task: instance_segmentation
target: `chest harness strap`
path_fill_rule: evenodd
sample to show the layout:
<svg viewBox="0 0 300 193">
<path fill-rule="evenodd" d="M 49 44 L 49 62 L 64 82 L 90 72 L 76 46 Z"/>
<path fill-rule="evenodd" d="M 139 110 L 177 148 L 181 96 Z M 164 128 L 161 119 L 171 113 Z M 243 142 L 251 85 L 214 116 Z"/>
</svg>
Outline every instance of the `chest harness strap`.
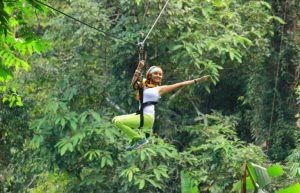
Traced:
<svg viewBox="0 0 300 193">
<path fill-rule="evenodd" d="M 140 107 L 136 114 L 140 114 L 140 124 L 139 129 L 143 127 L 144 125 L 144 115 L 143 111 L 146 106 L 155 105 L 158 103 L 155 101 L 149 101 L 144 103 L 143 100 L 143 94 L 144 88 L 142 87 L 140 88 L 139 89 L 140 103 Z"/>
</svg>

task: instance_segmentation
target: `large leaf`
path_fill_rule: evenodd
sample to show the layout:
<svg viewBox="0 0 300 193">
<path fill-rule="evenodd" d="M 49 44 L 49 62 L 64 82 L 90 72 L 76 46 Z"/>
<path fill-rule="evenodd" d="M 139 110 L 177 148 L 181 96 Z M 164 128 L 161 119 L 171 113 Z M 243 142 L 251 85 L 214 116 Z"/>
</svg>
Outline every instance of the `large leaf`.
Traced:
<svg viewBox="0 0 300 193">
<path fill-rule="evenodd" d="M 269 184 L 271 181 L 271 180 L 266 168 L 263 167 L 252 163 L 247 163 L 247 166 L 249 170 L 250 174 L 255 182 L 256 183 L 258 184 L 260 188 L 262 188 Z"/>
<path fill-rule="evenodd" d="M 275 193 L 299 193 L 300 191 L 300 184 L 298 183 L 296 184 L 295 184 L 287 188 L 281 190 Z"/>
</svg>

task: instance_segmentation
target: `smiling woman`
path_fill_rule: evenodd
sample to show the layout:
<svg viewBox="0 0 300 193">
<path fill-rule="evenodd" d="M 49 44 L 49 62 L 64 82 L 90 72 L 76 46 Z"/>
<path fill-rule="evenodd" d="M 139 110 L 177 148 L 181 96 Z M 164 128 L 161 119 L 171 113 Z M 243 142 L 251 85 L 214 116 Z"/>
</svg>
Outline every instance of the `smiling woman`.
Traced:
<svg viewBox="0 0 300 193">
<path fill-rule="evenodd" d="M 140 102 L 139 112 L 137 113 L 127 115 L 117 116 L 113 118 L 113 122 L 115 126 L 124 132 L 129 137 L 132 144 L 126 149 L 129 150 L 137 149 L 148 143 L 148 141 L 146 138 L 146 134 L 151 135 L 155 117 L 155 104 L 157 103 L 161 96 L 174 90 L 179 88 L 207 80 L 209 79 L 209 76 L 204 76 L 200 78 L 195 79 L 181 82 L 174 84 L 161 86 L 162 79 L 164 74 L 162 68 L 158 66 L 153 66 L 148 69 L 146 75 L 146 79 L 139 80 L 139 76 L 141 75 L 141 71 L 144 66 L 144 62 L 145 61 L 141 60 L 136 70 L 131 82 L 132 87 L 138 90 L 137 94 L 137 98 Z"/>
<path fill-rule="evenodd" d="M 158 85 L 160 85 L 163 77 L 163 70 L 158 66 L 153 66 L 149 68 L 146 74 L 147 80 L 148 81 L 153 84 Z"/>
</svg>

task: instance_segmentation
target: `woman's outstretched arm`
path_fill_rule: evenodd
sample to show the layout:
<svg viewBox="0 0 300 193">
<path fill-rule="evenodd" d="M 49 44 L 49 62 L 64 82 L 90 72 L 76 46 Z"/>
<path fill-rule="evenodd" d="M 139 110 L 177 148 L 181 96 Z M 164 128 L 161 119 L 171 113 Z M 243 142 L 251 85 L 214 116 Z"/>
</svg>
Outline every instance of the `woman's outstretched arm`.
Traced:
<svg viewBox="0 0 300 193">
<path fill-rule="evenodd" d="M 137 69 L 136 69 L 131 82 L 130 86 L 136 89 L 138 88 L 138 86 L 137 82 L 139 77 L 141 73 L 141 71 L 145 64 L 144 65 L 144 60 L 143 60 L 139 61 L 139 63 Z"/>
<path fill-rule="evenodd" d="M 196 83 L 205 81 L 209 79 L 209 75 L 205 76 L 195 79 L 181 82 L 170 85 L 166 85 L 162 86 L 159 87 L 159 93 L 161 96 L 174 90 L 179 88 L 194 84 Z"/>
</svg>

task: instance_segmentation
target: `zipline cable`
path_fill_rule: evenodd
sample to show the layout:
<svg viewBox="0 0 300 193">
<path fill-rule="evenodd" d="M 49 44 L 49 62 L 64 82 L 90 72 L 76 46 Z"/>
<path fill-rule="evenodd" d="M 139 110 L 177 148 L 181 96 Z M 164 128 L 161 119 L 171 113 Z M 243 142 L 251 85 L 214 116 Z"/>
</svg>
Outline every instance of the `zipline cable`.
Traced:
<svg viewBox="0 0 300 193">
<path fill-rule="evenodd" d="M 78 22 L 95 30 L 104 34 L 105 35 L 115 39 L 117 39 L 130 44 L 135 45 L 137 45 L 136 44 L 130 41 L 128 41 L 110 34 L 89 24 L 71 16 L 49 5 L 38 0 L 33 0 L 57 12 L 73 20 Z M 166 7 L 169 1 L 170 0 L 167 0 L 165 4 L 161 10 L 158 16 L 154 22 L 146 36 L 143 41 L 137 44 L 139 48 L 139 52 L 141 53 L 138 53 L 143 55 L 144 51 L 144 44 L 145 42 L 148 38 L 153 29 L 157 23 L 162 14 Z"/>
<path fill-rule="evenodd" d="M 73 17 L 53 7 L 38 0 L 33 0 L 55 11 L 66 16 L 67 17 L 76 21 L 93 29 L 115 39 L 121 40 L 121 41 L 132 44 L 132 45 L 136 45 L 136 44 L 130 41 L 125 40 L 110 34 L 91 25 L 87 23 Z"/>
<path fill-rule="evenodd" d="M 159 19 L 167 5 L 169 1 L 170 0 L 167 0 L 165 4 L 160 13 L 153 24 L 148 33 L 142 42 L 138 44 L 144 45 L 144 44 L 147 39 L 149 35 L 152 31 Z"/>
<path fill-rule="evenodd" d="M 158 16 L 154 22 L 146 36 L 143 41 L 138 43 L 137 46 L 138 46 L 139 60 L 143 59 L 141 60 L 144 60 L 145 59 L 144 44 L 147 39 L 155 26 L 161 16 L 169 1 L 170 0 L 167 0 L 165 4 L 161 10 Z"/>
</svg>

